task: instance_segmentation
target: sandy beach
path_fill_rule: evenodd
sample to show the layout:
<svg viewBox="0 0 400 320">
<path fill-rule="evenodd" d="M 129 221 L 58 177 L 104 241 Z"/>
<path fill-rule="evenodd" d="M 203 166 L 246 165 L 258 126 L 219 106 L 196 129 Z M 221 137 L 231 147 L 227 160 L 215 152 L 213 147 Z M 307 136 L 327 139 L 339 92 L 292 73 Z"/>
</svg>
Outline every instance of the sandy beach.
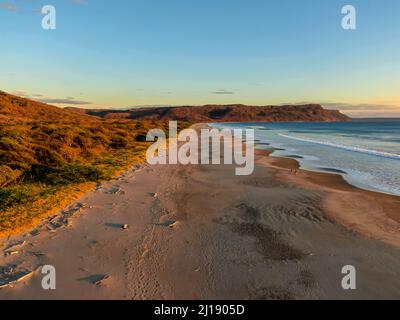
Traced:
<svg viewBox="0 0 400 320">
<path fill-rule="evenodd" d="M 35 300 L 99 301 L 103 305 L 90 310 L 103 312 L 108 301 L 122 301 L 134 316 L 141 310 L 153 318 L 226 317 L 251 317 L 256 314 L 270 315 L 269 305 L 277 305 L 281 317 L 287 310 L 299 313 L 298 301 L 359 301 L 372 306 L 371 300 L 400 300 L 400 0 L 373 1 L 312 0 L 260 1 L 126 1 L 62 0 L 56 1 L 0 0 L 1 49 L 0 59 L 0 302 Z M 281 303 L 264 303 L 271 300 L 288 301 L 282 309 Z M 293 300 L 297 306 L 285 308 Z"/>
<path fill-rule="evenodd" d="M 271 157 L 269 151 L 257 151 L 256 168 L 251 176 L 235 177 L 233 165 L 136 166 L 114 181 L 103 184 L 29 233 L 1 240 L 0 270 L 2 282 L 10 282 L 0 290 L 0 299 L 396 299 L 400 298 L 400 198 L 358 189 L 347 184 L 339 175 L 304 171 L 292 172 L 298 165 L 295 160 Z M 46 291 L 41 288 L 41 266 L 51 264 L 57 270 L 57 290 Z M 346 265 L 354 265 L 357 271 L 357 290 L 344 291 L 341 286 L 341 268 Z"/>
</svg>

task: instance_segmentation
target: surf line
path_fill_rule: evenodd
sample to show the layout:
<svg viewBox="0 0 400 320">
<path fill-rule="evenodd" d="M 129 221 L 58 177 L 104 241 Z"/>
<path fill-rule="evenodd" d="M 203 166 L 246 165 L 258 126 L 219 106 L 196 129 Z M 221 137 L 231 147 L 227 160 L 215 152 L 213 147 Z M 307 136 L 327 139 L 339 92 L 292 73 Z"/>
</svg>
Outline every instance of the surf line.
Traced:
<svg viewBox="0 0 400 320">
<path fill-rule="evenodd" d="M 187 165 L 191 164 L 196 165 L 219 165 L 221 164 L 228 165 L 236 164 L 235 173 L 239 176 L 247 176 L 252 174 L 254 170 L 254 160 L 255 156 L 254 139 L 254 129 L 227 129 L 205 128 L 200 130 L 200 137 L 196 130 L 191 128 L 183 130 L 178 134 L 177 131 L 177 121 L 170 121 L 169 124 L 168 140 L 166 133 L 160 129 L 153 129 L 149 131 L 146 137 L 146 141 L 155 142 L 147 149 L 146 156 L 147 162 L 152 165 L 160 164 L 163 165 L 170 164 L 174 165 L 178 164 Z M 221 149 L 223 141 L 223 156 L 221 156 Z"/>
<path fill-rule="evenodd" d="M 305 142 L 317 144 L 344 150 L 361 153 L 367 154 L 375 156 L 393 159 L 398 160 L 400 160 L 400 155 L 392 153 L 381 151 L 369 149 L 357 146 L 351 146 L 334 143 L 325 141 L 320 141 L 311 139 L 292 136 L 284 134 L 279 134 L 279 136 L 290 139 Z"/>
</svg>

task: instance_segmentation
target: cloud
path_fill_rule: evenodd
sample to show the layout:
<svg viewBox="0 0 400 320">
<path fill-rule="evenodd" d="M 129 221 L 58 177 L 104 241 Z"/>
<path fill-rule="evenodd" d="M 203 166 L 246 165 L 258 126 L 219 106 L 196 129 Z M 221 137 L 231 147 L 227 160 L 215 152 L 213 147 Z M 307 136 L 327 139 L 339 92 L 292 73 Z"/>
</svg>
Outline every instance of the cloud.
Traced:
<svg viewBox="0 0 400 320">
<path fill-rule="evenodd" d="M 391 110 L 395 110 L 399 111 L 400 110 L 400 106 L 396 105 L 374 104 L 360 104 L 342 103 L 338 103 L 330 102 L 328 103 L 321 103 L 322 106 L 329 109 L 333 109 L 347 111 L 375 111 L 379 110 L 384 111 Z"/>
<path fill-rule="evenodd" d="M 279 105 L 298 105 L 313 104 L 317 103 L 326 109 L 345 111 L 351 111 L 349 112 L 355 111 L 359 112 L 376 111 L 380 112 L 391 111 L 400 112 L 400 105 L 390 104 L 382 104 L 362 103 L 356 104 L 358 103 L 335 102 L 321 102 L 299 101 L 294 103 L 290 102 L 286 103 L 282 103 Z"/>
<path fill-rule="evenodd" d="M 38 101 L 43 103 L 52 104 L 60 104 L 79 105 L 88 105 L 93 103 L 91 102 L 76 100 L 74 100 L 74 98 L 69 97 L 67 98 L 49 98 L 39 99 Z"/>
<path fill-rule="evenodd" d="M 14 4 L 6 2 L 1 2 L 0 5 L 0 9 L 5 9 L 3 10 L 11 11 L 15 12 L 18 11 L 18 7 Z"/>
<path fill-rule="evenodd" d="M 68 1 L 78 5 L 87 5 L 88 3 L 88 1 L 84 0 L 68 0 Z"/>
<path fill-rule="evenodd" d="M 234 92 L 223 89 L 222 89 L 212 92 L 213 94 L 222 95 L 230 95 L 234 94 Z"/>
<path fill-rule="evenodd" d="M 313 104 L 312 102 L 306 101 L 299 101 L 297 102 L 284 102 L 277 104 L 280 106 L 296 105 L 306 105 Z"/>
<path fill-rule="evenodd" d="M 32 94 L 22 90 L 12 92 L 13 96 L 14 95 L 30 99 L 44 103 L 49 104 L 58 104 L 79 105 L 87 105 L 92 104 L 92 102 L 77 100 L 76 101 L 74 97 L 69 96 L 65 98 L 49 98 L 44 96 L 44 95 L 37 93 L 32 93 Z"/>
<path fill-rule="evenodd" d="M 0 2 L 0 10 L 5 10 L 11 12 L 17 12 L 28 11 L 32 13 L 39 14 L 41 14 L 41 7 L 39 8 L 27 9 L 21 8 L 15 4 L 11 2 Z M 85 0 L 65 0 L 68 2 L 73 4 L 82 6 L 90 4 L 89 3 L 89 1 Z"/>
<path fill-rule="evenodd" d="M 357 118 L 361 117 L 362 118 L 369 117 L 367 118 L 376 117 L 389 117 L 387 118 L 396 117 L 400 117 L 400 105 L 386 104 L 360 104 L 342 103 L 338 103 L 331 102 L 327 103 L 320 103 L 324 108 L 329 109 L 339 110 L 344 113 L 352 117 Z"/>
<path fill-rule="evenodd" d="M 12 95 L 23 97 L 29 97 L 29 95 L 26 91 L 18 90 L 16 91 L 11 92 Z"/>
</svg>

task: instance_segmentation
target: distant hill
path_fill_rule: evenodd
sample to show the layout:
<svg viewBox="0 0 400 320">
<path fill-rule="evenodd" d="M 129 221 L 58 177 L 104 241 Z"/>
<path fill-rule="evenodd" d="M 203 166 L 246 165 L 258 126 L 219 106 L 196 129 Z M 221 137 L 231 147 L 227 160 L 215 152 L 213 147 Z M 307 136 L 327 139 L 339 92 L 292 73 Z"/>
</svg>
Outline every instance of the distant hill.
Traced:
<svg viewBox="0 0 400 320">
<path fill-rule="evenodd" d="M 177 107 L 134 108 L 127 110 L 121 110 L 105 109 L 103 110 L 89 109 L 67 108 L 67 110 L 78 112 L 89 115 L 110 119 L 122 118 L 140 120 L 180 120 L 196 122 L 264 122 L 317 121 L 325 122 L 342 121 L 348 121 L 352 119 L 336 110 L 328 110 L 317 104 L 308 104 L 306 105 L 263 106 L 233 105 L 209 105 L 194 107 L 189 106 Z"/>
<path fill-rule="evenodd" d="M 74 123 L 84 121 L 97 121 L 101 118 L 106 119 L 158 120 L 178 120 L 194 122 L 272 122 L 295 121 L 349 121 L 350 118 L 336 110 L 328 110 L 317 104 L 272 106 L 224 105 L 187 106 L 177 107 L 157 107 L 135 108 L 126 110 L 104 109 L 86 109 L 70 107 L 64 109 L 24 98 L 19 97 L 0 91 L 0 123 L 16 124 L 21 123 L 44 122 L 51 122 Z"/>
<path fill-rule="evenodd" d="M 94 109 L 85 109 L 72 107 L 63 109 L 43 103 L 19 97 L 0 91 L 0 123 L 16 124 L 38 122 L 52 122 L 73 123 L 84 121 L 99 121 L 102 119 L 161 120 L 177 120 L 193 122 L 269 122 L 296 121 L 348 121 L 352 119 L 336 110 L 328 110 L 317 104 L 270 106 L 226 105 L 209 105 L 194 107 L 189 106 L 177 107 L 157 107 L 135 108 L 126 110 L 106 109 L 102 110 Z"/>
</svg>

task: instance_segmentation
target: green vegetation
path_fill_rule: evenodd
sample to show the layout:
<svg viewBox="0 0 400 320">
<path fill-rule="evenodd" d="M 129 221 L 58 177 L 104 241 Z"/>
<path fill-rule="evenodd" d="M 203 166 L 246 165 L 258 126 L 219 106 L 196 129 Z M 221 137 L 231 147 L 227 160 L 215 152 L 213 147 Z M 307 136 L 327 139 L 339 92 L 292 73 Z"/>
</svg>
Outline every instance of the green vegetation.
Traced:
<svg viewBox="0 0 400 320">
<path fill-rule="evenodd" d="M 167 131 L 168 123 L 159 121 L 132 121 L 128 120 L 102 121 L 95 120 L 68 124 L 49 122 L 26 124 L 0 125 L 0 236 L 9 234 L 32 226 L 42 218 L 54 212 L 94 186 L 96 182 L 110 179 L 133 163 L 143 162 L 148 144 L 145 140 L 148 129 L 159 128 Z M 187 127 L 189 123 L 181 123 L 179 130 Z"/>
</svg>

